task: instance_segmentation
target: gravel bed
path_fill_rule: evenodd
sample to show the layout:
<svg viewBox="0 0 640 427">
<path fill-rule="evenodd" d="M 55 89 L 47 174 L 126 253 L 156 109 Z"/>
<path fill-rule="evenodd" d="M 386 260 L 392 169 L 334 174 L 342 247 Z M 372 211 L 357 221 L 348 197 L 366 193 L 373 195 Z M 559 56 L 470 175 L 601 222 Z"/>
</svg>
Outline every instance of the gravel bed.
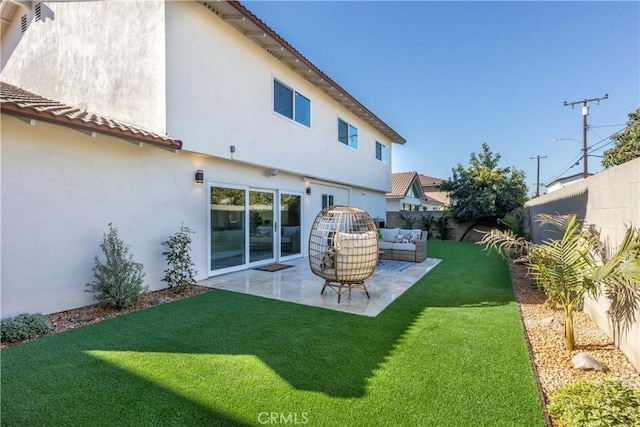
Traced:
<svg viewBox="0 0 640 427">
<path fill-rule="evenodd" d="M 562 310 L 550 307 L 543 292 L 535 287 L 527 275 L 527 266 L 510 263 L 510 270 L 515 293 L 520 309 L 527 337 L 530 344 L 532 358 L 545 401 L 548 403 L 549 398 L 560 386 L 580 380 L 598 381 L 605 378 L 618 379 L 636 388 L 640 388 L 640 376 L 633 366 L 613 342 L 591 319 L 588 315 L 581 311 L 574 312 L 574 327 L 575 349 L 568 352 L 564 347 L 564 315 Z M 571 364 L 571 358 L 579 352 L 585 352 L 600 362 L 605 368 L 605 372 L 575 370 Z"/>
</svg>

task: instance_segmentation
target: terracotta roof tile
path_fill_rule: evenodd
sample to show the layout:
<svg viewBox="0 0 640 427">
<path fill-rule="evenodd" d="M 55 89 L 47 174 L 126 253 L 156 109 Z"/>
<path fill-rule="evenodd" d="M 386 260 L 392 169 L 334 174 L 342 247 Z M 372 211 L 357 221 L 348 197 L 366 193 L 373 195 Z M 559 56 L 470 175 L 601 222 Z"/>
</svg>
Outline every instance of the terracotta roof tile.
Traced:
<svg viewBox="0 0 640 427">
<path fill-rule="evenodd" d="M 417 179 L 417 172 L 413 171 L 414 172 L 409 172 L 393 173 L 391 176 L 391 192 L 387 193 L 386 196 L 388 198 L 403 198 L 406 194 L 414 180 Z"/>
<path fill-rule="evenodd" d="M 140 127 L 106 117 L 62 103 L 45 98 L 4 82 L 0 82 L 0 105 L 2 113 L 29 118 L 108 135 L 129 140 L 144 142 L 173 149 L 180 149 L 182 145 L 181 141 L 164 135 L 158 134 Z"/>
</svg>

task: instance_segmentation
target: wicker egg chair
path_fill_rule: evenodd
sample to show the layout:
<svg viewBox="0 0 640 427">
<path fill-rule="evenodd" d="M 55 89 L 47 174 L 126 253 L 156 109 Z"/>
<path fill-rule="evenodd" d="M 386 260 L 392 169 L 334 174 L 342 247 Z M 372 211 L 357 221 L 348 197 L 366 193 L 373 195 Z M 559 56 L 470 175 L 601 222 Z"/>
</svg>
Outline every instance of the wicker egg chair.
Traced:
<svg viewBox="0 0 640 427">
<path fill-rule="evenodd" d="M 348 290 L 350 296 L 352 287 L 362 287 L 369 299 L 369 294 L 364 281 L 372 275 L 376 268 L 378 260 L 378 238 L 376 226 L 373 220 L 367 212 L 361 209 L 345 206 L 331 206 L 322 210 L 316 217 L 312 226 L 309 241 L 309 260 L 311 269 L 313 273 L 325 279 L 321 295 L 328 286 L 338 294 L 338 304 L 343 293 Z"/>
</svg>

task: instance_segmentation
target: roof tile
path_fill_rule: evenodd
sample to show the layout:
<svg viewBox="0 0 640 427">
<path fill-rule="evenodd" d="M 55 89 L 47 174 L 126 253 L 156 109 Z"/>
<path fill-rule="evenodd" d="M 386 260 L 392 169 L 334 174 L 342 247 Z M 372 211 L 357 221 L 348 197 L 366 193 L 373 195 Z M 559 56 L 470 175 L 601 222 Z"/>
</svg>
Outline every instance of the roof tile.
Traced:
<svg viewBox="0 0 640 427">
<path fill-rule="evenodd" d="M 3 113 L 31 118 L 67 126 L 89 130 L 121 138 L 145 142 L 174 149 L 180 149 L 182 145 L 181 141 L 173 138 L 146 130 L 140 127 L 106 117 L 59 102 L 42 97 L 10 84 L 0 81 L 0 106 Z"/>
</svg>

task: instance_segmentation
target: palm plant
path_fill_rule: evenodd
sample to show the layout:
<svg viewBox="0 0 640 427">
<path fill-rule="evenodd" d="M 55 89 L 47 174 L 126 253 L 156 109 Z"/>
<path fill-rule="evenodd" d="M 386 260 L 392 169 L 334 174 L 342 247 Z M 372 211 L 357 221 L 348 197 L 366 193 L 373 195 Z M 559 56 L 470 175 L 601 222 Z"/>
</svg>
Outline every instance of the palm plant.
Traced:
<svg viewBox="0 0 640 427">
<path fill-rule="evenodd" d="M 553 225 L 564 233 L 560 239 L 549 239 L 540 244 L 531 243 L 509 231 L 493 230 L 484 236 L 480 244 L 485 244 L 487 249 L 495 249 L 503 255 L 508 255 L 514 251 L 523 254 L 530 273 L 550 300 L 563 308 L 565 320 L 565 345 L 567 350 L 574 350 L 573 312 L 586 294 L 596 298 L 603 289 L 607 297 L 615 296 L 612 306 L 618 319 L 632 318 L 640 305 L 640 229 L 627 227 L 624 239 L 614 254 L 607 259 L 598 261 L 594 253 L 599 246 L 598 234 L 591 228 L 584 230 L 574 215 L 552 215 L 540 214 L 536 219 L 544 225 Z"/>
</svg>

